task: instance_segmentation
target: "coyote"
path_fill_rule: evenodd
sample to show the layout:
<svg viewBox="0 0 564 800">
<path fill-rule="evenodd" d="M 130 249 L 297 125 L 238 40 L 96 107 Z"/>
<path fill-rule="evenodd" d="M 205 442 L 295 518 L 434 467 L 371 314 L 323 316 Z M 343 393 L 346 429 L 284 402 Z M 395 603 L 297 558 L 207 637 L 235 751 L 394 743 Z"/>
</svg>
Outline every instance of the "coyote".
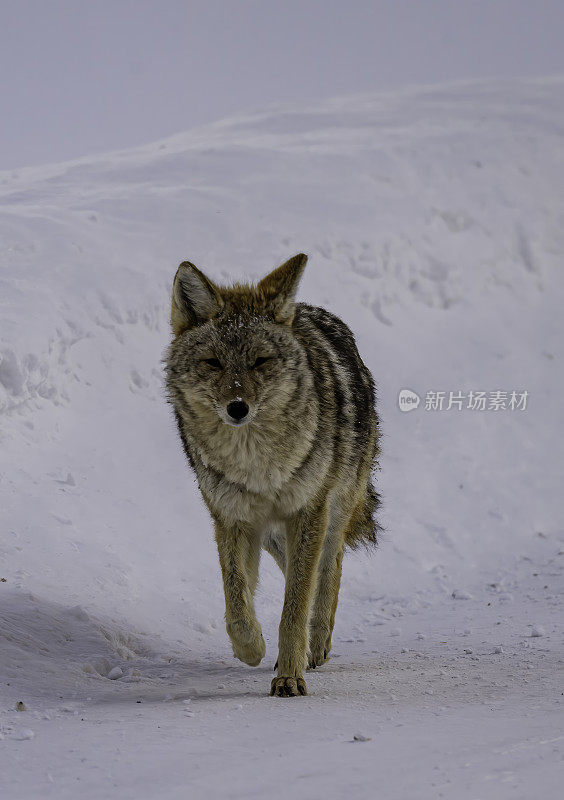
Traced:
<svg viewBox="0 0 564 800">
<path fill-rule="evenodd" d="M 303 671 L 324 664 L 330 652 L 345 546 L 376 545 L 379 528 L 373 517 L 380 501 L 371 480 L 378 453 L 379 434 L 372 375 L 360 357 L 351 331 L 339 318 L 321 308 L 295 302 L 296 291 L 308 257 L 299 253 L 254 285 L 217 286 L 189 261 L 180 264 L 173 283 L 171 322 L 174 336 L 166 355 L 166 385 L 188 461 L 196 473 L 199 486 L 214 522 L 226 602 L 226 626 L 235 657 L 255 667 L 265 655 L 265 644 L 253 604 L 261 547 L 271 554 L 285 576 L 285 595 L 280 625 L 277 676 L 272 681 L 269 694 L 281 697 L 307 694 Z"/>
</svg>

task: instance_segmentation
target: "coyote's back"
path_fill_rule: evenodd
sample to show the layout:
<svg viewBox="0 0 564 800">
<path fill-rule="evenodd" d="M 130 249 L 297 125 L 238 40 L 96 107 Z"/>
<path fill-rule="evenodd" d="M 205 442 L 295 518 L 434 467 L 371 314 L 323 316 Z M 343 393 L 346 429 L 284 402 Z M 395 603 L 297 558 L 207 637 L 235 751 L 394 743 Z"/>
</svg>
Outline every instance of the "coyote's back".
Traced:
<svg viewBox="0 0 564 800">
<path fill-rule="evenodd" d="M 378 455 L 378 419 L 375 407 L 375 390 L 373 378 L 360 356 L 351 330 L 342 320 L 324 309 L 297 303 L 293 326 L 294 333 L 309 354 L 308 364 L 314 376 L 314 393 L 320 398 L 318 428 L 327 430 L 327 438 L 332 444 L 332 467 L 339 482 L 346 483 L 352 476 L 354 484 L 365 489 L 346 530 L 346 543 L 354 548 L 357 544 L 376 545 L 378 526 L 373 516 L 380 501 L 372 483 L 372 471 Z"/>
<path fill-rule="evenodd" d="M 253 605 L 261 546 L 273 556 L 286 576 L 286 590 L 279 637 L 278 677 L 273 680 L 271 693 L 278 695 L 306 694 L 303 669 L 320 665 L 327 659 L 331 642 L 345 545 L 376 544 L 378 525 L 373 516 L 380 502 L 371 480 L 378 453 L 378 425 L 372 376 L 360 357 L 352 332 L 342 321 L 326 310 L 293 301 L 307 258 L 300 253 L 254 286 L 237 285 L 227 288 L 217 286 L 188 261 L 180 266 L 174 281 L 172 305 L 173 340 L 167 354 L 167 386 L 186 453 L 214 521 L 226 600 L 226 623 L 236 657 L 254 666 L 264 657 L 264 643 Z"/>
</svg>

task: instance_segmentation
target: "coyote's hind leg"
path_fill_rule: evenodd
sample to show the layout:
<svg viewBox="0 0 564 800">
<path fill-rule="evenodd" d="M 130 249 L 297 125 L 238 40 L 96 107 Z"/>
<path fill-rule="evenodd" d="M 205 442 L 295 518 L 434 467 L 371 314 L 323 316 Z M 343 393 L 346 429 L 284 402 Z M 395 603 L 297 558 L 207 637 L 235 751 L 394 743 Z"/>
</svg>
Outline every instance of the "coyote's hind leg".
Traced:
<svg viewBox="0 0 564 800">
<path fill-rule="evenodd" d="M 319 564 L 316 591 L 309 626 L 309 643 L 308 668 L 314 668 L 320 666 L 327 660 L 331 647 L 331 641 L 338 601 L 342 569 L 342 563 L 344 552 L 344 536 L 341 530 L 330 527 L 324 545 Z"/>
</svg>

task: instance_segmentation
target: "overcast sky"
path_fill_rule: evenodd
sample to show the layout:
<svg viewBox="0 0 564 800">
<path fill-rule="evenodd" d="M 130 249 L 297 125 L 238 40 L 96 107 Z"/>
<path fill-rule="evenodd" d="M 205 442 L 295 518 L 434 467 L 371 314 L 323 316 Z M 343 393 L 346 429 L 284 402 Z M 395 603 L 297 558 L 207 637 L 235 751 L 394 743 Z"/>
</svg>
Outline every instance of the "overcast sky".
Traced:
<svg viewBox="0 0 564 800">
<path fill-rule="evenodd" d="M 0 169 L 59 160 L 145 143 L 187 128 L 277 101 L 307 101 L 334 95 L 448 80 L 564 74 L 564 0 L 295 0 L 0 0 Z"/>
</svg>

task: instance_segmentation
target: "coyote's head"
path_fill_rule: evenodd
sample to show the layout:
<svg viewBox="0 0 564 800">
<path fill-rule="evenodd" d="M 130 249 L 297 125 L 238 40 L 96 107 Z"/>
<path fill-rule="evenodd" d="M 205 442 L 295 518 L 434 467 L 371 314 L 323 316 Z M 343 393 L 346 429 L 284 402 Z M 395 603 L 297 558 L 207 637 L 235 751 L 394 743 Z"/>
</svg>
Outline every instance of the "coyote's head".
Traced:
<svg viewBox="0 0 564 800">
<path fill-rule="evenodd" d="M 294 300 L 299 281 L 308 257 L 299 253 L 269 274 L 256 285 L 238 285 L 222 287 L 215 284 L 190 262 L 183 262 L 178 269 L 173 284 L 171 317 L 174 339 L 169 350 L 167 364 L 167 384 L 173 402 L 204 427 L 219 420 L 231 426 L 242 426 L 253 421 L 271 420 L 281 413 L 291 414 L 291 400 L 298 387 L 305 359 L 305 352 L 293 334 Z"/>
</svg>

